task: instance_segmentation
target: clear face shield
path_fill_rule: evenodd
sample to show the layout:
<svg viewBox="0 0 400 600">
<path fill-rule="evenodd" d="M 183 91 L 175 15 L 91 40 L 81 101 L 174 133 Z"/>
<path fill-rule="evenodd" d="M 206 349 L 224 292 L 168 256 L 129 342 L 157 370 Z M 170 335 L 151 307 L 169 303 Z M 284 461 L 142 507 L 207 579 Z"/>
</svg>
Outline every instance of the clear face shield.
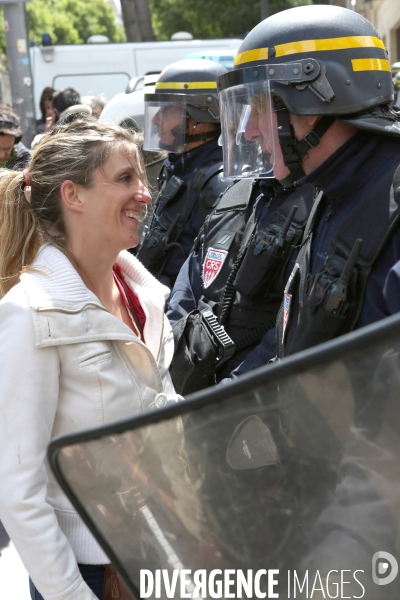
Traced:
<svg viewBox="0 0 400 600">
<path fill-rule="evenodd" d="M 169 101 L 160 99 L 160 95 L 155 94 L 145 97 L 145 109 L 144 138 L 143 149 L 153 151 L 167 150 L 168 152 L 179 153 L 183 152 L 185 144 L 185 137 L 187 126 L 187 122 L 186 103 L 184 99 L 180 100 Z M 148 101 L 147 97 L 153 98 L 153 99 Z"/>
<path fill-rule="evenodd" d="M 277 64 L 264 64 L 236 69 L 218 77 L 218 90 L 221 115 L 222 141 L 224 157 L 224 177 L 235 178 L 253 177 L 260 178 L 273 177 L 276 160 L 276 152 L 279 146 L 276 118 L 273 106 L 273 98 L 275 94 L 279 97 L 278 87 L 281 91 L 288 86 L 293 86 L 300 90 L 308 88 L 324 102 L 330 102 L 334 97 L 334 93 L 319 62 L 311 57 L 293 62 Z"/>
<path fill-rule="evenodd" d="M 270 82 L 268 80 L 255 83 L 246 83 L 224 89 L 219 95 L 221 111 L 222 142 L 224 157 L 224 177 L 237 178 L 253 177 L 262 178 L 273 177 L 275 154 L 275 139 L 273 125 L 273 112 L 271 108 Z"/>
</svg>

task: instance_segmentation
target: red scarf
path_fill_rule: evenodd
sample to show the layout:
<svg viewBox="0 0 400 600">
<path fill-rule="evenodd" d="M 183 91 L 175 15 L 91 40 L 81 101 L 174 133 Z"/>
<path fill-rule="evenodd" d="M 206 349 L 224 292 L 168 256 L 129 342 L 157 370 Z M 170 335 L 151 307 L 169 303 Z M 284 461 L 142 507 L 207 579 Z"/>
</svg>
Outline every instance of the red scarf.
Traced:
<svg viewBox="0 0 400 600">
<path fill-rule="evenodd" d="M 127 284 L 124 279 L 123 274 L 119 266 L 116 263 L 113 267 L 113 273 L 114 279 L 124 301 L 125 305 L 134 325 L 136 324 L 135 316 L 131 314 L 131 309 L 130 302 L 132 303 L 137 319 L 138 320 L 142 330 L 143 330 L 146 321 L 146 317 L 139 300 L 135 293 L 131 289 Z"/>
</svg>

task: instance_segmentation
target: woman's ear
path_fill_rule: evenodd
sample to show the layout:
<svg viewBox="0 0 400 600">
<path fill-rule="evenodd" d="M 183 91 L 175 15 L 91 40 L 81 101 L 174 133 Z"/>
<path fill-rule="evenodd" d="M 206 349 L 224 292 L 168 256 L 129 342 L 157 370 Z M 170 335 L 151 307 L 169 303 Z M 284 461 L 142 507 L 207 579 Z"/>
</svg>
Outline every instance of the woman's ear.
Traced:
<svg viewBox="0 0 400 600">
<path fill-rule="evenodd" d="M 78 212 L 83 212 L 83 205 L 81 200 L 79 196 L 79 192 L 77 184 L 70 180 L 65 180 L 61 185 L 60 189 L 61 197 L 65 207 L 73 211 Z"/>
</svg>

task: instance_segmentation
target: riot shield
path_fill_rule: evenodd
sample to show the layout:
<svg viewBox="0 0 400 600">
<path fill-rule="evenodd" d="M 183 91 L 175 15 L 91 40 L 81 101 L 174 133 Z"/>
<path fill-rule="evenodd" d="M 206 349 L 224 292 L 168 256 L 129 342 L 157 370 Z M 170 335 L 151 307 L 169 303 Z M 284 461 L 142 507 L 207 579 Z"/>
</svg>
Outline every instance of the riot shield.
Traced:
<svg viewBox="0 0 400 600">
<path fill-rule="evenodd" d="M 62 488 L 121 574 L 135 598 L 363 598 L 370 600 L 397 600 L 400 596 L 399 555 L 400 494 L 400 316 L 396 316 L 243 376 L 234 383 L 205 390 L 168 409 L 160 409 L 137 418 L 52 441 L 48 458 Z"/>
</svg>

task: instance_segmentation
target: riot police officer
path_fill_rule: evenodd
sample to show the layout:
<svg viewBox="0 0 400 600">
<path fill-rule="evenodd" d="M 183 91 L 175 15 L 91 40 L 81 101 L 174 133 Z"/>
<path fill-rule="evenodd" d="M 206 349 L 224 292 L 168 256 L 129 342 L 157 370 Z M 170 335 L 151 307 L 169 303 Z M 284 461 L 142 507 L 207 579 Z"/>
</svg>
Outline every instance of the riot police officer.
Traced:
<svg viewBox="0 0 400 600">
<path fill-rule="evenodd" d="M 212 61 L 199 59 L 187 59 L 172 64 L 164 70 L 156 84 L 154 94 L 145 94 L 144 150 L 167 150 L 169 154 L 159 178 L 159 192 L 152 221 L 139 249 L 137 256 L 148 269 L 165 285 L 172 287 L 180 268 L 187 257 L 206 216 L 210 211 L 219 195 L 227 185 L 222 176 L 222 150 L 218 143 L 221 130 L 217 90 L 217 77 L 227 71 L 224 67 Z"/>
<path fill-rule="evenodd" d="M 167 315 L 173 326 L 176 345 L 171 372 L 175 387 L 181 393 L 186 394 L 209 386 L 227 376 L 261 340 L 264 334 L 274 326 L 285 284 L 313 202 L 314 190 L 312 185 L 285 189 L 275 179 L 243 178 L 235 181 L 223 194 L 216 207 L 207 218 L 191 253 L 181 269 L 171 294 Z"/>
<path fill-rule="evenodd" d="M 257 25 L 247 36 L 239 49 L 234 70 L 219 79 L 224 155 L 228 167 L 244 163 L 240 153 L 243 139 L 258 141 L 264 153 L 269 153 L 275 177 L 286 185 L 295 181 L 296 185 L 313 184 L 320 192 L 309 219 L 296 263 L 286 285 L 276 332 L 267 333 L 260 346 L 248 356 L 236 373 L 244 372 L 267 362 L 276 354 L 276 339 L 279 356 L 283 357 L 378 320 L 400 309 L 400 298 L 388 298 L 385 289 L 387 274 L 400 257 L 399 209 L 400 179 L 400 117 L 393 108 L 393 90 L 387 53 L 379 34 L 366 19 L 351 11 L 335 6 L 318 5 L 294 8 L 275 15 Z M 246 156 L 246 168 L 251 171 L 251 164 Z M 253 170 L 257 168 L 257 160 L 253 160 Z"/>
</svg>

